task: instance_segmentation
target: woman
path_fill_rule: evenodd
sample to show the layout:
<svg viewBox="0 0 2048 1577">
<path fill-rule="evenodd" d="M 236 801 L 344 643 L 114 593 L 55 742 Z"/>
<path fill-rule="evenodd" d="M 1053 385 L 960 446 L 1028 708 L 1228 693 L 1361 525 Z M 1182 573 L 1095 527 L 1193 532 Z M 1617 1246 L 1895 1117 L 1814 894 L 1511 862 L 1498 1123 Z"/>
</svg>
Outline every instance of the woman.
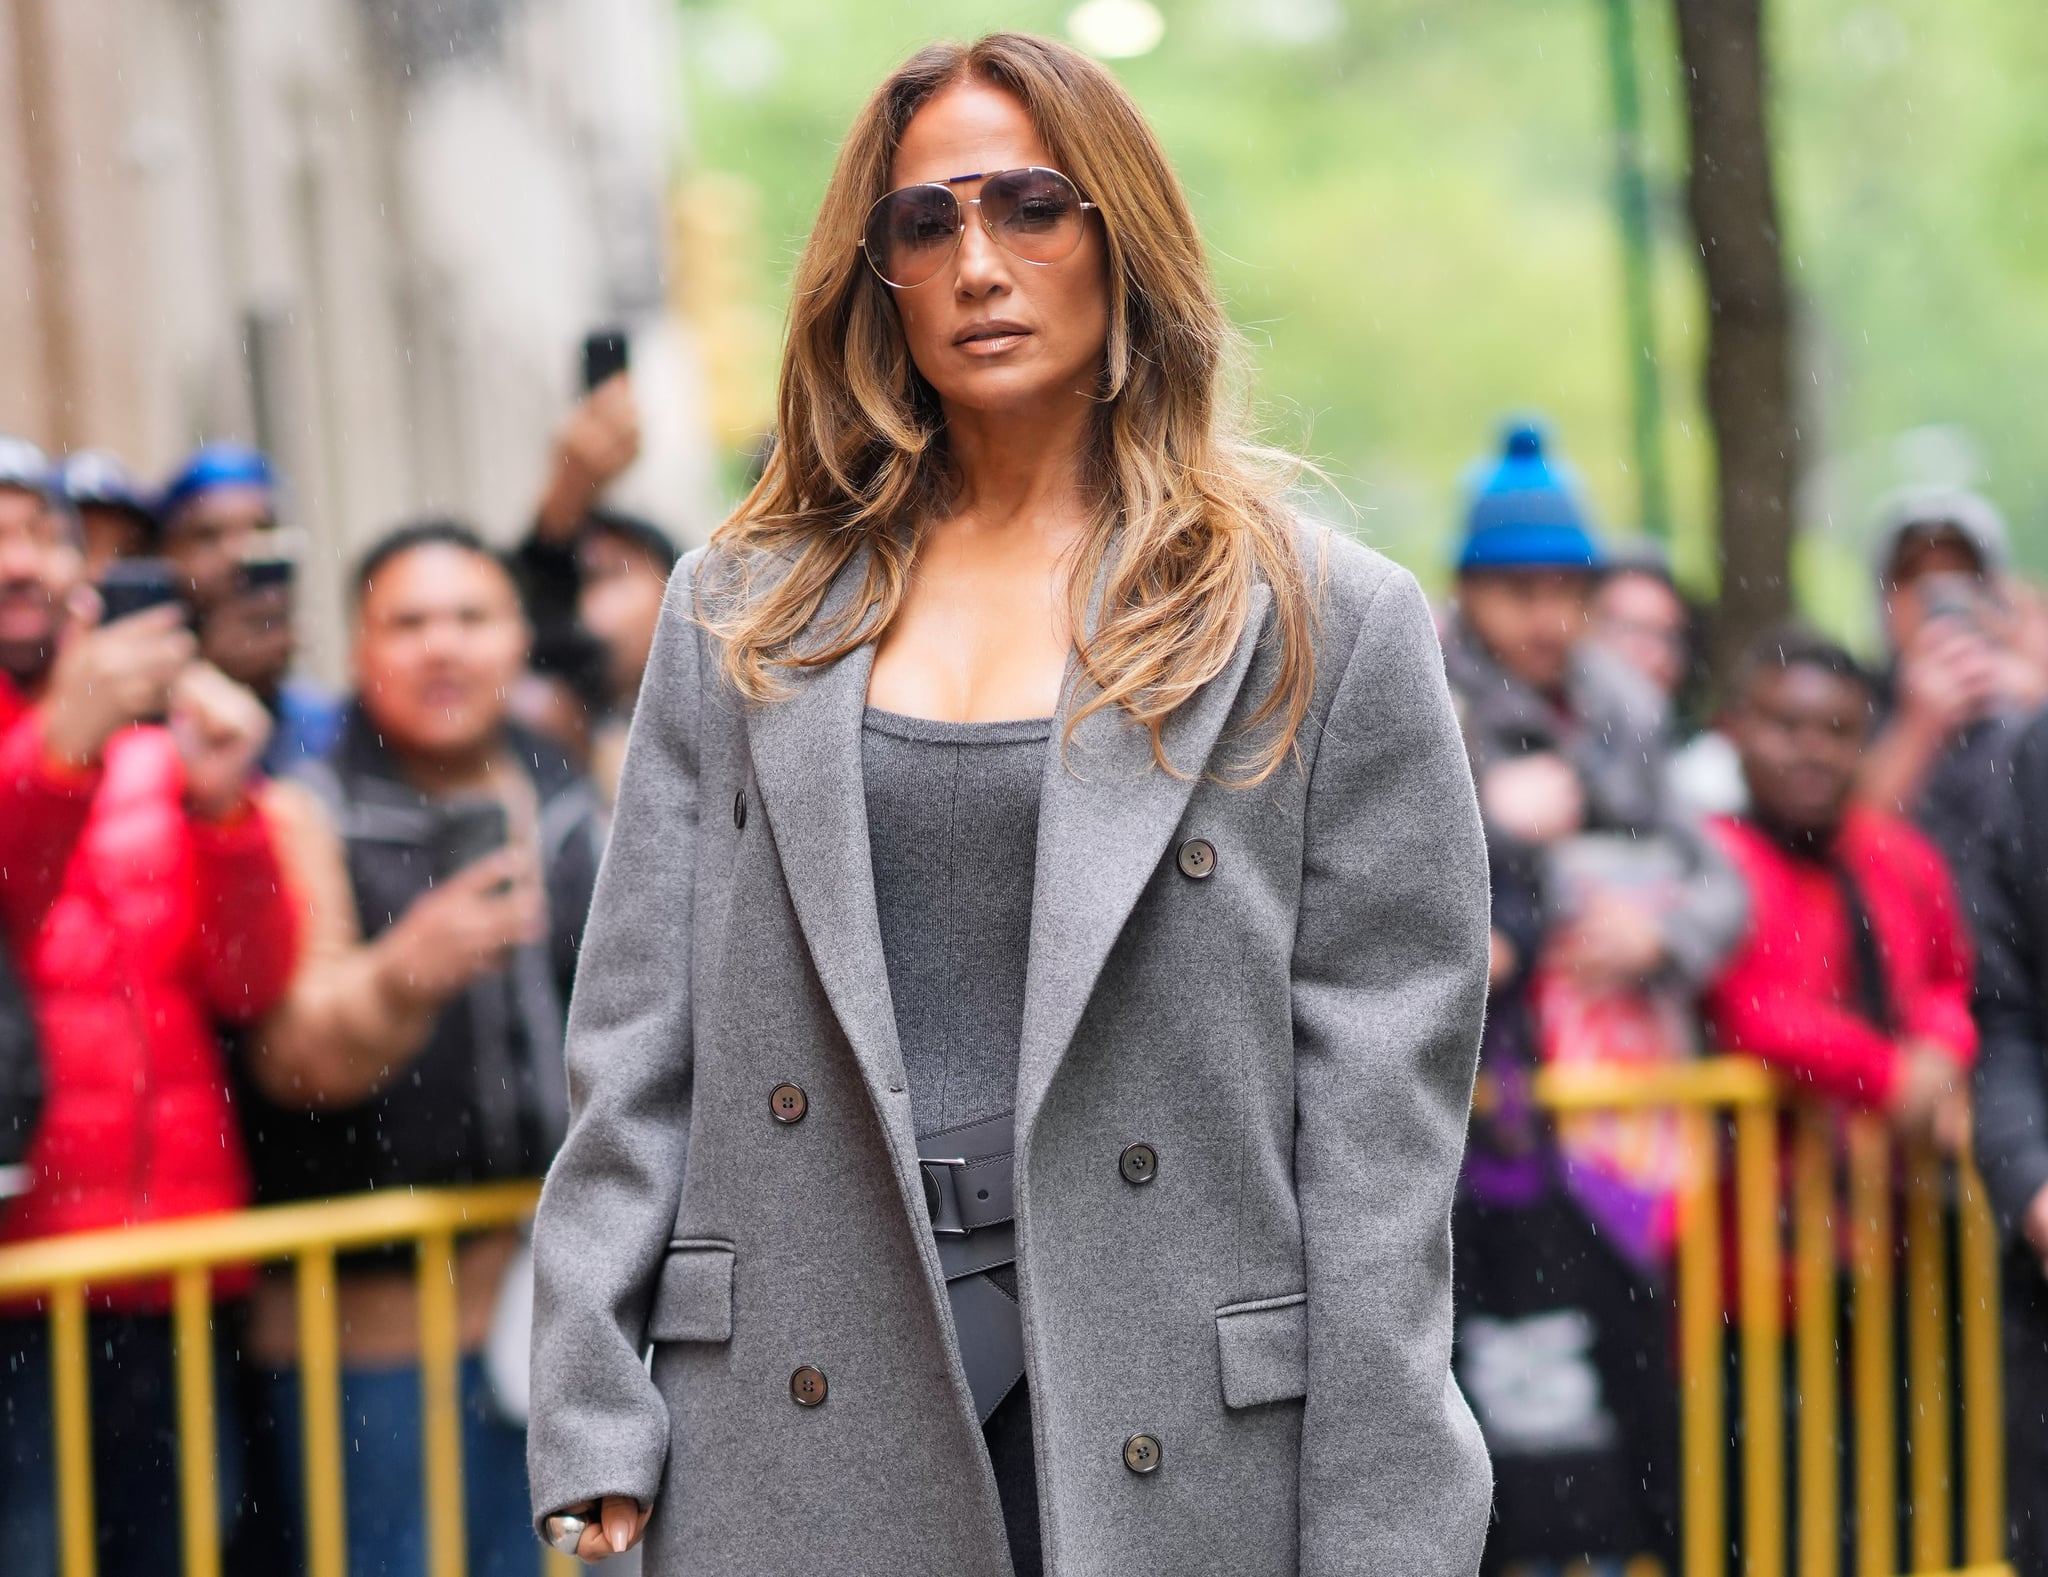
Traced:
<svg viewBox="0 0 2048 1577">
<path fill-rule="evenodd" d="M 541 1203 L 530 1469 L 539 1528 L 589 1560 L 648 1536 L 651 1573 L 1471 1573 L 1479 1558 L 1491 1482 L 1476 1428 L 1449 1379 L 1449 1217 L 1483 1005 L 1488 906 L 1481 832 L 1427 610 L 1413 580 L 1372 553 L 1301 530 L 1220 409 L 1226 328 L 1181 191 L 1131 101 L 1099 66 L 1049 40 L 1000 35 L 916 55 L 869 102 L 844 149 L 797 277 L 775 455 L 754 493 L 674 581 L 640 704 L 571 1019 L 572 1128 Z"/>
</svg>

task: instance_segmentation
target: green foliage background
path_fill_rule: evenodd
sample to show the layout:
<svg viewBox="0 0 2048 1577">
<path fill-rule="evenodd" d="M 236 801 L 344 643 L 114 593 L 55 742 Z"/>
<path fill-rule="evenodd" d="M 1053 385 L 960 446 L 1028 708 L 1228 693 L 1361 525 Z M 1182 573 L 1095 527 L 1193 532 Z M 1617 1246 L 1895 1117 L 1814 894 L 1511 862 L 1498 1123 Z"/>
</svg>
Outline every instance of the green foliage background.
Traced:
<svg viewBox="0 0 2048 1577">
<path fill-rule="evenodd" d="M 1113 64 L 1153 120 L 1191 193 L 1232 311 L 1255 347 L 1261 407 L 1274 434 L 1322 461 L 1342 491 L 1330 511 L 1438 583 L 1456 522 L 1459 472 L 1488 447 L 1503 413 L 1543 412 L 1615 535 L 1635 530 L 1603 0 L 1159 0 L 1169 28 L 1155 53 Z M 2048 344 L 2048 12 L 2032 0 L 1779 0 L 1772 10 L 1778 153 L 1788 261 L 1800 305 L 1809 475 L 1801 590 L 1819 617 L 1850 634 L 1868 635 L 1861 545 L 1875 500 L 1902 479 L 1981 482 L 2008 511 L 2027 563 L 2048 569 L 2048 458 L 2039 439 Z M 788 274 L 850 115 L 888 66 L 925 40 L 1004 27 L 1059 32 L 1070 6 L 1041 0 L 747 0 L 742 7 L 681 0 L 696 166 L 743 178 L 760 192 L 759 303 L 779 314 Z M 1666 0 L 1634 0 L 1652 182 L 1665 437 L 1680 571 L 1701 592 L 1712 591 L 1710 455 L 1697 391 L 1704 325 L 1683 201 L 1684 107 Z M 1286 41 L 1287 22 L 1339 24 L 1309 43 Z"/>
</svg>

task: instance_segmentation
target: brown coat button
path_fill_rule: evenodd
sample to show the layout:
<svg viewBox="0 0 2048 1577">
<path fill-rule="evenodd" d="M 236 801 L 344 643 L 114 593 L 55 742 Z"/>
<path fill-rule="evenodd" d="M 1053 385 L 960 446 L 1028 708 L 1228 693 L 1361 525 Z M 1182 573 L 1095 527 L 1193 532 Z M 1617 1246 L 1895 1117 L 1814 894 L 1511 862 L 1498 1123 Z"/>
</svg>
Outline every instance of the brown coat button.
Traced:
<svg viewBox="0 0 2048 1577">
<path fill-rule="evenodd" d="M 792 1373 L 789 1386 L 791 1398 L 799 1405 L 806 1407 L 817 1407 L 827 1399 L 828 1391 L 827 1377 L 822 1371 L 812 1366 L 806 1365 L 798 1368 Z"/>
<path fill-rule="evenodd" d="M 1193 838 L 1181 843 L 1177 853 L 1177 867 L 1183 875 L 1194 880 L 1204 880 L 1212 875 L 1216 867 L 1217 855 L 1213 844 L 1203 838 Z"/>
<path fill-rule="evenodd" d="M 1127 1469 L 1140 1476 L 1148 1475 L 1158 1470 L 1162 1459 L 1162 1448 L 1157 1438 L 1149 1434 L 1141 1433 L 1132 1436 L 1125 1442 L 1122 1451 L 1122 1460 Z"/>
<path fill-rule="evenodd" d="M 1119 1173 L 1128 1184 L 1143 1186 L 1152 1182 L 1157 1175 L 1158 1159 L 1156 1150 L 1147 1143 L 1135 1143 L 1122 1150 L 1119 1160 Z"/>
<path fill-rule="evenodd" d="M 805 1407 L 816 1407 L 826 1400 L 828 1392 L 827 1379 L 823 1372 L 814 1367 L 806 1365 L 794 1370 L 790 1382 L 790 1393 L 794 1401 Z"/>
<path fill-rule="evenodd" d="M 803 1120 L 808 1110 L 807 1096 L 802 1088 L 792 1083 L 785 1082 L 776 1086 L 770 1093 L 770 1113 L 776 1121 L 785 1124 L 794 1124 Z"/>
<path fill-rule="evenodd" d="M 745 793 L 743 789 L 736 793 L 733 805 L 733 818 L 736 829 L 744 829 L 746 825 L 748 812 Z"/>
</svg>

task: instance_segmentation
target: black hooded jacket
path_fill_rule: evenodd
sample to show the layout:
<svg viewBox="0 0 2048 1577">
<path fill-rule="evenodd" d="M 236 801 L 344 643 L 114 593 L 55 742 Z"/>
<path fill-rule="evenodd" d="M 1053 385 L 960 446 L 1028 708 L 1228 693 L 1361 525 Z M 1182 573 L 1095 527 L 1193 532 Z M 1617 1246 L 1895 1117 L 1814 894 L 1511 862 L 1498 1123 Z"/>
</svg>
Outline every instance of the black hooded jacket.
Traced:
<svg viewBox="0 0 2048 1577">
<path fill-rule="evenodd" d="M 2031 1200 L 2048 1184 L 2048 713 L 2041 714 L 2021 733 L 2012 752 L 2010 783 L 1978 893 L 1977 933 L 1980 951 L 1977 1000 L 1981 1047 L 1976 1073 L 1975 1149 L 1994 1207 L 2005 1231 L 2015 1232 Z"/>
</svg>

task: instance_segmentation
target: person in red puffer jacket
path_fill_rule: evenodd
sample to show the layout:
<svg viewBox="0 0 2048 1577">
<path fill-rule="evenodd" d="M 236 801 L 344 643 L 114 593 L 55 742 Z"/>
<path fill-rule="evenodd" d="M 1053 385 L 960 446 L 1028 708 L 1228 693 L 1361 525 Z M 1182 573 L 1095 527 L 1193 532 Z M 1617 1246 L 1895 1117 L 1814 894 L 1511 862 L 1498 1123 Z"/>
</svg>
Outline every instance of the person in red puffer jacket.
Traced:
<svg viewBox="0 0 2048 1577">
<path fill-rule="evenodd" d="M 1849 801 L 1872 713 L 1869 683 L 1847 652 L 1817 637 L 1791 629 L 1760 641 L 1736 682 L 1730 730 L 1741 756 L 1752 807 L 1748 815 L 1715 820 L 1709 827 L 1752 891 L 1749 932 L 1704 996 L 1703 1009 L 1719 1046 L 1764 1058 L 1829 1100 L 1882 1112 L 1900 1133 L 1953 1151 L 1967 1132 L 1965 1092 L 1978 1041 L 1971 1010 L 1972 949 L 1952 877 L 1936 847 L 1904 820 Z"/>
<path fill-rule="evenodd" d="M 282 996 L 294 964 L 296 925 L 265 819 L 252 798 L 252 766 L 267 736 L 267 717 L 254 697 L 196 661 L 177 609 L 150 610 L 97 629 L 74 522 L 53 500 L 27 446 L 0 438 L 0 871 L 0 925 L 34 1008 L 43 1064 L 44 1106 L 27 1154 L 28 1190 L 0 1206 L 0 1243 L 245 1206 L 251 1190 L 215 1025 L 256 1020 Z M 101 1570 L 113 1573 L 155 1569 L 179 1541 L 167 1289 L 157 1284 L 93 1290 L 90 1349 Z M 0 1542 L 11 1574 L 48 1571 L 54 1559 L 48 1357 L 42 1320 L 23 1306 L 0 1318 Z M 224 1434 L 220 1484 L 231 1505 L 237 1466 Z"/>
</svg>

